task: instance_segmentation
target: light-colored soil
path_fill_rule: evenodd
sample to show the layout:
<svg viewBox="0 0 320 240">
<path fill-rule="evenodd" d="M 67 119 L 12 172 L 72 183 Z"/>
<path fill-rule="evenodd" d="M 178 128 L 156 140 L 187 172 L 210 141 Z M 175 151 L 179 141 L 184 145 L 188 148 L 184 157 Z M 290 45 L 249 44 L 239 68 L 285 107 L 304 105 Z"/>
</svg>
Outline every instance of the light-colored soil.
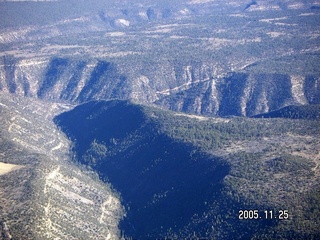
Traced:
<svg viewBox="0 0 320 240">
<path fill-rule="evenodd" d="M 3 175 L 15 170 L 17 170 L 23 167 L 23 166 L 16 165 L 12 164 L 8 164 L 6 163 L 0 162 L 0 175 Z"/>
</svg>

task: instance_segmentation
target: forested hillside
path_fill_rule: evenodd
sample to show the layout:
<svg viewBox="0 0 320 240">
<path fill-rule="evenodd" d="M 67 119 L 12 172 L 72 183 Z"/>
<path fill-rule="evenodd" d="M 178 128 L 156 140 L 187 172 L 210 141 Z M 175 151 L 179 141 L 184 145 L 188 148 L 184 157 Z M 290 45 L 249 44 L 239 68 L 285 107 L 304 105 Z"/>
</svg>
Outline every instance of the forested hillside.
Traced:
<svg viewBox="0 0 320 240">
<path fill-rule="evenodd" d="M 121 195 L 127 214 L 120 226 L 124 235 L 136 238 L 176 237 L 180 239 L 190 237 L 194 234 L 198 237 L 213 237 L 219 239 L 242 239 L 267 237 L 281 239 L 298 239 L 318 236 L 319 193 L 318 162 L 319 133 L 313 130 L 319 128 L 319 121 L 272 119 L 257 119 L 235 118 L 226 119 L 210 118 L 181 114 L 135 104 L 125 101 L 98 101 L 86 103 L 56 117 L 55 121 L 74 143 L 75 160 L 97 171 L 101 178 L 110 183 Z M 259 219 L 247 220 L 239 220 L 239 210 L 259 210 Z M 265 210 L 272 210 L 278 219 L 266 219 Z M 279 219 L 279 213 L 282 209 L 288 213 L 288 219 Z M 305 141 L 309 143 L 306 148 Z"/>
</svg>

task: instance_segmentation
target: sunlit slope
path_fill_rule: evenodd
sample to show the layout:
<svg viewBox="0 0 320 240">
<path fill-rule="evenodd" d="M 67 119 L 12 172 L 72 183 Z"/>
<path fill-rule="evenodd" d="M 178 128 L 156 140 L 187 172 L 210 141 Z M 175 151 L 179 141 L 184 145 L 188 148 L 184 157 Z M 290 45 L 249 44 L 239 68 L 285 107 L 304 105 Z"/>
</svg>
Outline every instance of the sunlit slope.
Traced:
<svg viewBox="0 0 320 240">
<path fill-rule="evenodd" d="M 141 103 L 148 103 L 152 102 L 173 110 L 212 116 L 226 116 L 230 115 L 243 116 L 250 116 L 276 110 L 288 105 L 303 104 L 320 104 L 320 74 L 299 75 L 291 74 L 259 73 L 235 73 L 223 74 L 216 71 L 217 65 L 209 62 L 177 61 L 173 62 L 165 60 L 145 62 L 134 61 L 136 65 L 126 60 L 116 63 L 112 61 L 66 57 L 24 59 L 20 60 L 8 55 L 0 59 L 0 90 L 17 95 L 48 100 L 52 102 L 59 101 L 65 101 L 71 103 L 81 103 L 92 100 L 111 99 L 133 99 Z"/>
<path fill-rule="evenodd" d="M 104 239 L 109 238 L 114 239 L 119 237 L 118 224 L 123 214 L 123 210 L 119 198 L 110 187 L 99 180 L 96 175 L 87 170 L 76 165 L 70 161 L 69 150 L 70 142 L 57 128 L 52 121 L 53 116 L 69 108 L 66 104 L 56 104 L 20 97 L 13 97 L 8 94 L 0 93 L 0 121 L 1 125 L 0 138 L 0 235 L 5 239 L 32 239 L 52 239 L 56 238 L 63 239 Z M 2 172 L 3 166 L 16 166 L 10 171 Z"/>
</svg>

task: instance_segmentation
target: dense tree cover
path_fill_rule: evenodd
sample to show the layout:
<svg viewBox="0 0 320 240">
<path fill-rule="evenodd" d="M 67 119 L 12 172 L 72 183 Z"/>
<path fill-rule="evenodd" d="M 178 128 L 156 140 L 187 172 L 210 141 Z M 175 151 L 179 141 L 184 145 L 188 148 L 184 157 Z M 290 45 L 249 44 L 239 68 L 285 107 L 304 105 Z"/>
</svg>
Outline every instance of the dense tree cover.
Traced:
<svg viewBox="0 0 320 240">
<path fill-rule="evenodd" d="M 111 183 L 116 190 L 120 192 L 127 209 L 127 216 L 121 226 L 125 236 L 141 237 L 146 236 L 153 237 L 157 236 L 177 238 L 200 236 L 221 239 L 247 239 L 271 238 L 287 239 L 315 238 L 318 234 L 319 222 L 316 215 L 319 211 L 320 199 L 315 190 L 319 180 L 318 175 L 313 170 L 315 164 L 313 160 L 296 154 L 313 149 L 317 143 L 319 121 L 279 119 L 217 118 L 206 118 L 176 113 L 152 107 L 143 106 L 121 101 L 105 102 L 100 101 L 85 104 L 57 117 L 56 121 L 75 143 L 74 151 L 79 162 L 87 164 L 99 173 L 100 177 Z M 290 216 L 289 220 L 238 220 L 239 209 L 257 209 L 263 215 L 265 210 L 272 210 L 276 213 L 281 210 L 287 210 Z M 181 215 L 184 209 L 194 209 Z M 306 189 L 305 184 L 311 187 Z"/>
<path fill-rule="evenodd" d="M 207 151 L 215 150 L 231 142 L 249 140 L 258 140 L 264 137 L 278 136 L 285 135 L 288 133 L 294 133 L 304 135 L 313 135 L 315 130 L 319 129 L 320 125 L 318 121 L 298 121 L 282 119 L 275 119 L 271 121 L 267 119 L 261 119 L 257 120 L 239 117 L 223 118 L 208 118 L 202 121 L 191 115 L 184 115 L 175 114 L 169 111 L 163 110 L 160 111 L 154 110 L 157 117 L 156 122 L 161 129 L 163 131 L 176 139 L 192 143 Z"/>
<path fill-rule="evenodd" d="M 317 105 L 312 105 L 292 106 L 288 106 L 275 111 L 269 112 L 264 114 L 260 114 L 253 117 L 257 118 L 279 118 L 300 119 L 311 119 L 315 120 L 320 119 L 320 104 L 315 104 Z"/>
<path fill-rule="evenodd" d="M 239 144 L 244 141 L 249 141 L 256 149 L 240 151 L 230 154 L 226 158 L 231 165 L 231 171 L 224 183 L 236 190 L 232 198 L 243 198 L 250 202 L 258 205 L 260 209 L 272 208 L 279 209 L 289 209 L 292 218 L 286 222 L 278 222 L 279 225 L 265 234 L 257 235 L 257 239 L 262 237 L 266 238 L 291 239 L 308 238 L 312 239 L 319 235 L 317 228 L 319 224 L 319 219 L 314 213 L 319 211 L 320 199 L 316 190 L 319 183 L 319 178 L 312 169 L 316 166 L 312 160 L 292 154 L 290 143 L 286 144 L 288 134 L 295 134 L 303 136 L 319 136 L 320 125 L 319 121 L 291 120 L 278 119 L 257 121 L 253 119 L 239 118 L 226 119 L 230 122 L 216 122 L 212 119 L 201 121 L 189 117 L 185 118 L 173 115 L 173 119 L 168 123 L 161 121 L 170 135 L 184 141 L 191 142 L 201 148 L 213 153 L 235 142 Z M 280 137 L 282 144 L 273 144 L 259 151 L 259 143 L 264 138 L 273 138 Z M 305 184 L 309 183 L 312 187 L 306 192 L 309 200 L 305 200 Z M 319 109 L 310 106 L 311 111 Z M 296 150 L 301 151 L 302 146 Z M 300 206 L 304 206 L 302 211 Z"/>
</svg>

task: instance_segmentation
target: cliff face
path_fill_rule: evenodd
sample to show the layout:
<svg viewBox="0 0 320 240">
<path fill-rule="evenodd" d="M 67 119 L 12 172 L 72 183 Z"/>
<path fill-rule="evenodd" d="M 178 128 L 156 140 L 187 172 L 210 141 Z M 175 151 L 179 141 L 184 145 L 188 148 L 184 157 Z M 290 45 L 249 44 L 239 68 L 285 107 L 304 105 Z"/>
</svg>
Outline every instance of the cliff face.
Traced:
<svg viewBox="0 0 320 240">
<path fill-rule="evenodd" d="M 279 2 L 266 0 L 249 2 L 244 0 L 226 2 L 221 0 L 211 1 L 152 1 L 146 0 L 137 2 L 109 1 L 98 1 L 94 6 L 90 3 L 69 1 L 32 3 L 20 2 L 0 2 L 2 12 L 0 30 L 0 90 L 20 95 L 54 101 L 65 101 L 73 103 L 82 103 L 90 100 L 115 99 L 130 99 L 142 103 L 154 103 L 169 109 L 205 115 L 218 116 L 236 115 L 247 116 L 268 112 L 292 104 L 319 104 L 319 48 L 318 29 L 319 15 L 317 8 L 319 1 L 308 3 L 300 0 Z"/>
<path fill-rule="evenodd" d="M 30 97 L 38 97 L 42 99 L 59 100 L 66 100 L 72 102 L 81 102 L 97 98 L 116 98 L 125 97 L 125 94 L 116 93 L 116 89 L 120 89 L 123 87 L 121 83 L 125 81 L 125 77 L 118 74 L 116 69 L 111 63 L 99 61 L 73 60 L 66 58 L 51 58 L 53 59 L 40 58 L 17 61 L 4 56 L 1 68 L 2 73 L 0 83 L 0 89 L 5 92 L 14 93 Z"/>
<path fill-rule="evenodd" d="M 267 74 L 236 72 L 222 74 L 226 69 L 213 63 L 180 63 L 167 61 L 151 63 L 147 66 L 139 63 L 130 67 L 124 64 L 119 64 L 106 61 L 64 58 L 37 58 L 25 60 L 20 60 L 6 56 L 1 59 L 0 89 L 5 92 L 55 101 L 65 101 L 79 103 L 97 99 L 131 99 L 143 103 L 155 103 L 169 109 L 173 110 L 212 116 L 225 116 L 229 115 L 250 116 L 278 109 L 285 106 L 295 104 L 320 104 L 320 76 L 314 75 L 294 75 L 265 73 Z"/>
<path fill-rule="evenodd" d="M 263 113 L 278 109 L 288 105 L 297 104 L 315 104 L 319 102 L 319 76 L 299 76 L 280 74 L 255 74 L 233 73 L 221 79 L 213 79 L 209 81 L 198 84 L 194 87 L 184 91 L 161 98 L 157 103 L 173 110 L 213 116 L 217 115 L 222 116 L 232 115 L 241 116 L 251 116 L 256 114 Z"/>
</svg>

